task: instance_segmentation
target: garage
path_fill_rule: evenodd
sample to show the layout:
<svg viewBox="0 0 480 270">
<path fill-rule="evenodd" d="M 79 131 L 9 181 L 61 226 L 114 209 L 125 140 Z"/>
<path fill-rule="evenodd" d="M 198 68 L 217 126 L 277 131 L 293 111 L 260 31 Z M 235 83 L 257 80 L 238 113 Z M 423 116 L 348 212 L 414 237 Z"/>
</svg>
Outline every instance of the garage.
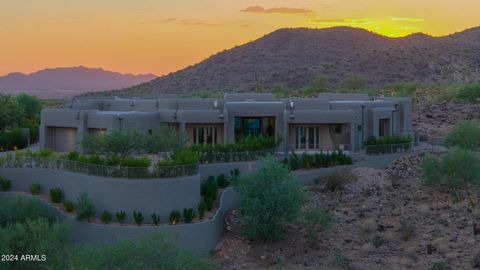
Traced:
<svg viewBox="0 0 480 270">
<path fill-rule="evenodd" d="M 53 141 L 53 150 L 57 152 L 69 152 L 75 150 L 76 144 L 77 129 L 75 128 L 52 127 L 52 131 L 53 135 L 52 137 Z"/>
</svg>

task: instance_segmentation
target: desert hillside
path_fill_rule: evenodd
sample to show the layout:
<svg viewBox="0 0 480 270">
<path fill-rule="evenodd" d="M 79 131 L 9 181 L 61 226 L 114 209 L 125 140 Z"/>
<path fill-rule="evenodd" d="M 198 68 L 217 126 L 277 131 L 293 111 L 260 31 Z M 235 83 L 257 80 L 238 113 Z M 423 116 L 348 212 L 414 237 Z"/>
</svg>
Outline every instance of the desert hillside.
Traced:
<svg viewBox="0 0 480 270">
<path fill-rule="evenodd" d="M 304 88 L 315 78 L 325 76 L 332 87 L 340 85 L 349 78 L 356 76 L 364 78 L 369 87 L 381 87 L 395 82 L 444 83 L 480 81 L 480 28 L 474 28 L 444 37 L 433 37 L 422 34 L 415 34 L 401 38 L 389 38 L 360 29 L 345 27 L 335 27 L 327 29 L 310 29 L 302 28 L 278 30 L 250 43 L 224 51 L 212 56 L 200 63 L 140 85 L 118 91 L 114 94 L 137 93 L 166 93 L 189 94 L 201 91 L 221 91 L 240 92 L 251 91 L 259 87 L 267 90 L 275 84 L 292 89 Z"/>
</svg>

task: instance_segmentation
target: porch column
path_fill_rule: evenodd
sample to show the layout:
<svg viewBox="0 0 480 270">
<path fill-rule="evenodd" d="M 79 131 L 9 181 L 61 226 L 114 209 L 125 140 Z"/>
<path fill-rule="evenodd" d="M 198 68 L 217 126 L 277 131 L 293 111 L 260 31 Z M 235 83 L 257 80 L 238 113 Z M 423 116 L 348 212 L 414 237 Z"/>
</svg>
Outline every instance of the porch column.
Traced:
<svg viewBox="0 0 480 270">
<path fill-rule="evenodd" d="M 356 126 L 355 122 L 351 122 L 350 125 L 350 152 L 356 152 L 357 149 L 356 148 L 355 140 Z M 363 127 L 362 130 L 363 132 Z"/>
</svg>

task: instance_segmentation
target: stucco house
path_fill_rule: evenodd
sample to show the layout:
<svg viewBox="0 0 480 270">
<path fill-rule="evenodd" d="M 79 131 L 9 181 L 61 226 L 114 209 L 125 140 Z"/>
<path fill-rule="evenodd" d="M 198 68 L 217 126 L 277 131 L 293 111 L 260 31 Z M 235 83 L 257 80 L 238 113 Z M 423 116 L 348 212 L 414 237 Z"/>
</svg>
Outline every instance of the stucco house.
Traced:
<svg viewBox="0 0 480 270">
<path fill-rule="evenodd" d="M 41 115 L 40 148 L 49 148 L 59 152 L 65 152 L 78 149 L 84 133 L 102 133 L 114 129 L 135 129 L 147 133 L 162 124 L 166 124 L 186 133 L 190 144 L 217 144 L 236 141 L 250 135 L 255 136 L 261 134 L 283 139 L 278 151 L 322 151 L 341 150 L 355 152 L 362 149 L 364 141 L 370 136 L 380 137 L 388 135 L 407 135 L 412 133 L 411 118 L 412 103 L 410 98 L 395 98 L 389 97 L 373 98 L 365 94 L 320 93 L 317 98 L 296 98 L 278 99 L 268 93 L 236 93 L 225 95 L 223 99 L 207 99 L 181 98 L 170 96 L 154 99 L 122 98 L 88 99 L 69 102 L 61 109 L 44 109 Z"/>
</svg>

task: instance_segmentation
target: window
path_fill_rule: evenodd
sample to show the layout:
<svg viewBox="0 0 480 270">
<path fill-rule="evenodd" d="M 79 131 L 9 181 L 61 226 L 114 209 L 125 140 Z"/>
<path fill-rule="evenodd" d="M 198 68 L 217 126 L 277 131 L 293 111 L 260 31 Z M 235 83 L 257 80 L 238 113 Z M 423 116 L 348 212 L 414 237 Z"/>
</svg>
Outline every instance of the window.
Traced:
<svg viewBox="0 0 480 270">
<path fill-rule="evenodd" d="M 196 144 L 216 144 L 217 142 L 218 132 L 217 127 L 209 126 L 199 126 L 193 128 L 193 143 Z"/>
<path fill-rule="evenodd" d="M 357 129 L 359 133 L 360 132 L 362 131 L 362 125 L 358 125 Z"/>
<path fill-rule="evenodd" d="M 313 126 L 301 126 L 296 128 L 296 133 L 295 148 L 298 149 L 319 149 L 320 147 L 319 131 L 319 127 Z"/>
<path fill-rule="evenodd" d="M 243 138 L 250 136 L 254 136 L 255 137 L 260 135 L 273 137 L 275 134 L 275 117 L 235 117 L 235 140 L 239 141 Z"/>
</svg>

